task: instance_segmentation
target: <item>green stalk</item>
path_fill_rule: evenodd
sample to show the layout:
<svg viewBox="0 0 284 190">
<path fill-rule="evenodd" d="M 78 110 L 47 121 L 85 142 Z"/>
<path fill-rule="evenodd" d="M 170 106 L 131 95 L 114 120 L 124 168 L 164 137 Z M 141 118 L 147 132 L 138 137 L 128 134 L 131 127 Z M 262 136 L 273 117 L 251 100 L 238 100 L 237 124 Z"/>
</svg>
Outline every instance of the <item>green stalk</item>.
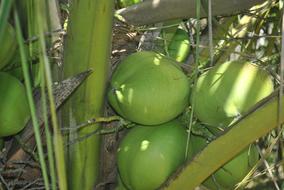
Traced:
<svg viewBox="0 0 284 190">
<path fill-rule="evenodd" d="M 28 36 L 28 38 L 38 37 L 39 33 L 37 20 L 36 5 L 40 3 L 41 5 L 41 9 L 44 10 L 46 9 L 44 1 L 36 2 L 38 1 L 32 0 L 28 0 L 26 1 L 27 5 L 26 4 L 27 9 L 28 31 L 27 30 Z M 28 48 L 29 46 L 29 55 L 31 59 L 34 59 L 41 56 L 39 54 L 40 45 L 38 41 L 34 42 L 30 42 Z M 30 66 L 30 68 L 33 67 L 35 67 L 35 72 L 33 73 L 34 77 L 33 79 L 34 85 L 34 86 L 38 86 L 40 84 L 42 76 L 43 77 L 40 72 L 37 71 L 42 70 L 43 64 L 39 64 L 39 65 Z M 41 23 L 41 24 L 44 28 L 45 33 L 47 30 L 46 16 L 44 16 L 45 23 Z"/>
<path fill-rule="evenodd" d="M 200 18 L 201 4 L 200 0 L 197 0 L 196 3 L 196 18 L 197 22 L 196 31 L 197 35 L 196 33 L 196 42 L 195 57 L 195 63 L 198 68 L 199 63 L 200 49 L 199 50 L 200 38 L 200 27 L 201 29 L 200 22 Z"/>
<path fill-rule="evenodd" d="M 53 152 L 54 150 L 53 151 L 52 136 L 49 127 L 48 113 L 47 104 L 46 87 L 45 80 L 42 80 L 41 85 L 41 91 L 42 111 L 44 120 L 44 124 L 46 137 L 47 153 L 48 157 L 49 168 L 51 179 L 51 189 L 56 189 L 56 177 L 55 164 Z M 43 77 L 44 73 L 44 69 L 41 69 L 41 74 Z"/>
<path fill-rule="evenodd" d="M 68 77 L 91 68 L 94 72 L 76 92 L 66 104 L 63 111 L 63 120 L 64 126 L 74 127 L 94 117 L 101 117 L 103 114 L 105 92 L 108 75 L 111 46 L 112 23 L 114 4 L 114 0 L 73 0 L 71 8 L 71 13 L 68 25 L 68 32 L 64 57 L 64 77 Z M 96 135 L 84 140 L 69 147 L 69 189 L 81 189 L 88 190 L 93 189 L 98 177 L 99 167 L 100 137 Z M 75 133 L 69 133 L 69 139 L 70 141 L 93 131 L 99 127 L 98 123 L 84 128 Z"/>
</svg>

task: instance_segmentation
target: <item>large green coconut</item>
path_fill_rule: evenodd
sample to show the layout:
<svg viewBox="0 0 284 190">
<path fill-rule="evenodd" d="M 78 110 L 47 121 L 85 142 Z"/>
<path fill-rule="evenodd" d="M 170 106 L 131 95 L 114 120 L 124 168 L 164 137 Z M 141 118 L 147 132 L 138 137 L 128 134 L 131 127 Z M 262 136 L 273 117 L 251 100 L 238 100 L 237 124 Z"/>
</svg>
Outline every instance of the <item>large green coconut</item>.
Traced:
<svg viewBox="0 0 284 190">
<path fill-rule="evenodd" d="M 6 26 L 4 34 L 0 40 L 0 44 L 1 48 L 0 53 L 0 70 L 4 67 L 10 62 L 13 57 L 14 54 L 16 50 L 16 47 L 17 45 L 15 32 L 13 27 L 8 23 Z"/>
<path fill-rule="evenodd" d="M 189 88 L 189 83 L 187 77 L 175 63 L 174 61 L 160 54 L 152 52 L 139 52 L 131 55 L 122 61 L 113 74 L 111 81 L 110 88 L 108 92 L 108 98 L 110 103 L 117 113 L 118 113 L 129 120 L 144 125 L 155 125 L 167 122 L 173 119 L 181 113 L 188 104 Z"/>
<path fill-rule="evenodd" d="M 199 120 L 208 125 L 213 126 L 224 127 L 228 125 L 233 121 L 246 112 L 254 105 L 273 91 L 273 82 L 269 74 L 265 71 L 257 66 L 247 62 L 234 61 L 217 65 L 210 70 L 202 74 L 198 79 L 193 89 L 191 100 L 195 113 Z"/>
<path fill-rule="evenodd" d="M 28 104 L 25 89 L 20 81 L 14 77 L 6 73 L 0 72 L 0 111 L 0 137 L 10 136 L 17 133 L 23 129 L 25 125 L 28 121 L 30 117 L 29 107 Z"/>
<path fill-rule="evenodd" d="M 185 154 L 187 142 L 187 135 L 186 128 L 181 125 L 178 121 L 172 121 L 155 127 L 143 126 L 137 126 L 129 131 L 122 141 L 119 146 L 117 159 L 118 161 L 118 168 L 121 179 L 128 190 L 156 190 L 177 168 L 180 165 L 185 161 Z"/>
</svg>

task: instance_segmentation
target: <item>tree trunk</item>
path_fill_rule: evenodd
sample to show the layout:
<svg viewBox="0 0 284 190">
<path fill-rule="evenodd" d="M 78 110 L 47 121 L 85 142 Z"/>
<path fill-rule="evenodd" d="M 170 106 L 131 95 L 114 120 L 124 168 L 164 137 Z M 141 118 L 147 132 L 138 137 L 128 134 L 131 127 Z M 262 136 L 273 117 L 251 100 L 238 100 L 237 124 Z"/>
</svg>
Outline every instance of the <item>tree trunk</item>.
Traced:
<svg viewBox="0 0 284 190">
<path fill-rule="evenodd" d="M 66 103 L 62 114 L 64 126 L 75 127 L 93 118 L 103 116 L 105 92 L 108 76 L 111 47 L 112 21 L 113 17 L 114 0 L 72 0 L 70 20 L 68 24 L 67 38 L 64 57 L 64 73 L 65 77 L 72 76 L 77 73 L 91 69 L 95 72 L 84 82 Z M 94 135 L 81 141 L 75 141 L 79 138 L 96 130 L 100 125 L 96 124 L 77 130 L 70 131 L 69 140 L 77 143 L 69 145 L 68 176 L 70 190 L 89 190 L 93 189 L 98 177 L 99 168 L 100 138 L 98 135 Z"/>
</svg>

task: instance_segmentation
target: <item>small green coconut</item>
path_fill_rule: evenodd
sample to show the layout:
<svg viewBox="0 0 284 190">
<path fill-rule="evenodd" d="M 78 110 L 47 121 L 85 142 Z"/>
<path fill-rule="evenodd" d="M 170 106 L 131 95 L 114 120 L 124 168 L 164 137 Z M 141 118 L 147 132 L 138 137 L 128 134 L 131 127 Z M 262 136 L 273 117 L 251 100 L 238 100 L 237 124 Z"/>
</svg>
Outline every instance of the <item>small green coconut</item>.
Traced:
<svg viewBox="0 0 284 190">
<path fill-rule="evenodd" d="M 4 137 L 16 134 L 22 130 L 28 121 L 30 117 L 30 113 L 26 95 L 26 92 L 24 87 L 20 81 L 14 77 L 4 72 L 0 72 L 0 111 L 0 137 Z"/>
<path fill-rule="evenodd" d="M 111 105 L 117 113 L 129 120 L 144 125 L 157 125 L 172 120 L 180 114 L 188 104 L 189 92 L 189 82 L 186 75 L 182 71 L 175 63 L 173 60 L 162 55 L 152 52 L 139 52 L 131 55 L 122 61 L 113 74 L 108 92 L 108 98 Z"/>
<path fill-rule="evenodd" d="M 184 62 L 188 56 L 190 51 L 190 44 L 188 34 L 185 30 L 178 28 L 175 33 L 168 47 L 168 52 L 170 57 L 174 58 L 177 62 Z"/>
<path fill-rule="evenodd" d="M 8 23 L 6 26 L 5 31 L 3 36 L 0 40 L 1 49 L 0 54 L 0 70 L 6 66 L 11 60 L 16 51 L 17 44 L 16 39 L 16 35 L 13 27 Z"/>
<path fill-rule="evenodd" d="M 219 169 L 202 184 L 211 190 L 229 190 L 234 189 L 234 186 L 240 182 L 249 172 L 259 159 L 259 155 L 256 146 L 252 144 L 247 148 L 245 149 L 235 157 L 229 161 Z M 194 155 L 198 154 L 201 150 L 207 146 L 207 140 L 201 136 L 191 135 L 190 140 L 190 144 Z M 214 156 L 212 156 L 212 159 L 214 159 Z"/>
<path fill-rule="evenodd" d="M 209 178 L 203 183 L 204 185 L 205 186 L 211 190 L 229 190 L 234 189 L 237 184 L 242 181 L 242 180 L 250 171 L 257 162 L 259 159 L 259 155 L 257 149 L 255 145 L 250 145 L 249 147 L 244 150 L 237 156 L 232 159 L 219 169 Z"/>
<path fill-rule="evenodd" d="M 194 107 L 195 114 L 199 120 L 208 125 L 216 127 L 226 127 L 250 109 L 254 105 L 262 99 L 266 97 L 273 92 L 273 83 L 272 79 L 268 73 L 259 67 L 248 62 L 234 61 L 217 65 L 208 71 L 202 74 L 198 79 L 192 91 L 191 102 Z"/>
</svg>

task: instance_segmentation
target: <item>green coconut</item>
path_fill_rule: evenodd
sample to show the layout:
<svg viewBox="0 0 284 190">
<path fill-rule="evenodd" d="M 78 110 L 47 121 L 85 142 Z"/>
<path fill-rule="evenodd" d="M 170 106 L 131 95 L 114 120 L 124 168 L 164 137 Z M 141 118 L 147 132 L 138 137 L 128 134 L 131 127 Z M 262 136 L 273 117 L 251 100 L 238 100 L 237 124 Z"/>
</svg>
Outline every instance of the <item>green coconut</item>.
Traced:
<svg viewBox="0 0 284 190">
<path fill-rule="evenodd" d="M 108 96 L 109 102 L 116 112 L 127 119 L 134 122 L 145 125 L 157 125 L 172 120 L 180 114 L 188 104 L 189 88 L 189 82 L 186 75 L 182 71 L 175 63 L 173 60 L 162 55 L 152 52 L 139 52 L 131 55 L 124 59 L 113 73 L 108 92 Z"/>
<path fill-rule="evenodd" d="M 20 81 L 14 77 L 6 73 L 0 72 L 0 109 L 1 110 L 0 115 L 0 137 L 3 137 L 13 135 L 17 133 L 23 129 L 25 125 L 28 121 L 30 117 L 29 107 L 28 104 L 25 89 Z"/>
<path fill-rule="evenodd" d="M 235 157 L 229 161 L 210 176 L 203 184 L 203 185 L 211 190 L 229 190 L 234 189 L 234 186 L 238 184 L 249 172 L 259 159 L 259 155 L 256 146 L 252 144 L 247 148 L 240 153 Z M 191 135 L 190 140 L 190 145 L 193 153 L 192 155 L 198 154 L 201 150 L 205 148 L 208 144 L 206 139 L 200 136 L 195 135 Z M 211 157 L 214 159 L 214 156 Z M 193 156 L 189 157 L 190 158 Z"/>
<path fill-rule="evenodd" d="M 192 91 L 191 102 L 194 107 L 195 114 L 199 120 L 208 125 L 212 126 L 225 127 L 227 126 L 246 112 L 254 105 L 262 99 L 266 97 L 273 92 L 273 83 L 272 79 L 268 73 L 259 67 L 248 62 L 233 61 L 217 65 L 210 70 L 202 74 L 198 79 Z"/>
<path fill-rule="evenodd" d="M 175 33 L 168 47 L 168 50 L 169 56 L 176 60 L 178 62 L 184 62 L 188 56 L 190 51 L 190 44 L 188 34 L 185 30 L 178 28 Z"/>
<path fill-rule="evenodd" d="M 118 168 L 121 179 L 127 189 L 136 190 L 156 190 L 169 176 L 173 172 L 185 161 L 185 153 L 187 142 L 187 135 L 186 128 L 181 125 L 178 121 L 172 121 L 155 127 L 143 126 L 137 126 L 130 130 L 119 145 L 117 159 Z"/>
<path fill-rule="evenodd" d="M 234 188 L 250 171 L 257 162 L 259 159 L 259 155 L 257 149 L 255 145 L 251 145 L 243 151 L 237 156 L 228 162 L 214 173 L 211 177 L 206 180 L 203 184 L 205 186 L 211 190 L 229 190 L 234 189 Z"/>
<path fill-rule="evenodd" d="M 10 62 L 14 55 L 16 51 L 17 43 L 16 39 L 16 35 L 13 27 L 8 23 L 6 26 L 5 31 L 3 36 L 0 40 L 1 49 L 0 54 L 0 70 L 3 68 Z"/>
</svg>

